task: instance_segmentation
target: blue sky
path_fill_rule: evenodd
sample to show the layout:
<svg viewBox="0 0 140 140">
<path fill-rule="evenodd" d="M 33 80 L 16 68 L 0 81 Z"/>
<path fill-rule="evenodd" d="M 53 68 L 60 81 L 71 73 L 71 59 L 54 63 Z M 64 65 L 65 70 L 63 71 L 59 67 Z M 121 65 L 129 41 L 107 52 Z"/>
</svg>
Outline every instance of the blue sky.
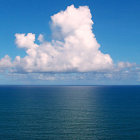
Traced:
<svg viewBox="0 0 140 140">
<path fill-rule="evenodd" d="M 1 20 L 0 25 L 0 58 L 2 59 L 6 54 L 14 60 L 17 55 L 23 57 L 26 55 L 24 50 L 17 47 L 15 43 L 15 33 L 31 33 L 36 34 L 37 37 L 40 33 L 44 35 L 45 40 L 50 41 L 52 40 L 52 34 L 50 26 L 51 20 L 51 16 L 65 9 L 69 6 L 73 4 L 77 8 L 80 6 L 88 6 L 90 10 L 94 24 L 92 30 L 95 35 L 97 42 L 101 45 L 100 49 L 102 53 L 106 53 L 110 55 L 115 65 L 121 61 L 131 63 L 135 63 L 139 66 L 140 57 L 139 56 L 140 48 L 139 44 L 140 28 L 140 1 L 138 0 L 104 0 L 59 0 L 61 1 L 55 0 L 48 1 L 46 0 L 0 0 L 0 16 Z M 60 84 L 58 83 L 67 84 L 101 84 L 127 84 L 139 84 L 139 78 L 138 82 L 132 74 L 128 76 L 129 78 L 124 79 L 120 82 L 121 77 L 112 80 L 108 79 L 108 83 L 104 78 L 98 80 L 98 77 L 96 80 L 93 78 L 91 79 L 87 76 L 81 80 L 77 79 L 73 81 L 73 79 L 69 78 L 63 78 L 63 80 L 38 80 L 34 81 L 30 75 L 28 78 L 22 78 L 20 79 L 19 76 L 13 76 L 15 81 L 7 75 L 17 75 L 15 74 L 9 74 L 6 70 L 5 74 L 1 74 L 1 84 L 18 84 L 19 78 L 21 82 L 21 84 Z M 67 77 L 65 73 L 63 77 Z M 140 75 L 138 71 L 138 76 Z"/>
</svg>

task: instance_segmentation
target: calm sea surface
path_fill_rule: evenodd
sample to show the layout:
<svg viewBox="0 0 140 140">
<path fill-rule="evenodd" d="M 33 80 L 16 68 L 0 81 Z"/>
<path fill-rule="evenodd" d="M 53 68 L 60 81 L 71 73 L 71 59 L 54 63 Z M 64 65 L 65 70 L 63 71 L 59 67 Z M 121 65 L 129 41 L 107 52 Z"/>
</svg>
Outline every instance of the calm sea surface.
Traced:
<svg viewBox="0 0 140 140">
<path fill-rule="evenodd" d="M 42 140 L 42 139 L 46 140 L 50 139 L 55 140 L 60 139 L 69 140 L 136 140 L 140 140 L 140 86 L 0 86 L 0 140 L 30 140 L 35 139 Z"/>
</svg>

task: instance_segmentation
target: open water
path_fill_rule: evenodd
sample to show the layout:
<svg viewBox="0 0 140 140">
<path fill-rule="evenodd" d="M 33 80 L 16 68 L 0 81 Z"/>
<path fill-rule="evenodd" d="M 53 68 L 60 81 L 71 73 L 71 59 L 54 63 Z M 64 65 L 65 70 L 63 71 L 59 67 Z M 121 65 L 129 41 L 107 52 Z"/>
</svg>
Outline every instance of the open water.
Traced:
<svg viewBox="0 0 140 140">
<path fill-rule="evenodd" d="M 0 86 L 0 140 L 58 140 L 97 140 L 140 140 L 140 86 Z"/>
</svg>

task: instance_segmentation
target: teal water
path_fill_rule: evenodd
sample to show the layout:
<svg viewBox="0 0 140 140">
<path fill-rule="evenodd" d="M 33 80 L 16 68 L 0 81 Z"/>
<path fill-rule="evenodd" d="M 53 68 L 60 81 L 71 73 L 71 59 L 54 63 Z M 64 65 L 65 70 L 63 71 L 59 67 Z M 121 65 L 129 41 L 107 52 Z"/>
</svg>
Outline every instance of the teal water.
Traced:
<svg viewBox="0 0 140 140">
<path fill-rule="evenodd" d="M 46 140 L 50 139 L 55 140 L 59 139 L 70 140 L 140 140 L 140 86 L 0 86 L 0 140 L 32 140 L 36 139 L 41 140 Z"/>
</svg>

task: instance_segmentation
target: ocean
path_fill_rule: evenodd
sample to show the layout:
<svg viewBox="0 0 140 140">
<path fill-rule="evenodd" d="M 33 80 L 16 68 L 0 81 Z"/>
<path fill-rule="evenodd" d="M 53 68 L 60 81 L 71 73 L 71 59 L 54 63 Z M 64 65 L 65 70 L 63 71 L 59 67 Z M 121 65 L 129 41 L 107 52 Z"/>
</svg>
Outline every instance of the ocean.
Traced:
<svg viewBox="0 0 140 140">
<path fill-rule="evenodd" d="M 0 86 L 0 140 L 65 140 L 140 140 L 140 86 Z"/>
</svg>

